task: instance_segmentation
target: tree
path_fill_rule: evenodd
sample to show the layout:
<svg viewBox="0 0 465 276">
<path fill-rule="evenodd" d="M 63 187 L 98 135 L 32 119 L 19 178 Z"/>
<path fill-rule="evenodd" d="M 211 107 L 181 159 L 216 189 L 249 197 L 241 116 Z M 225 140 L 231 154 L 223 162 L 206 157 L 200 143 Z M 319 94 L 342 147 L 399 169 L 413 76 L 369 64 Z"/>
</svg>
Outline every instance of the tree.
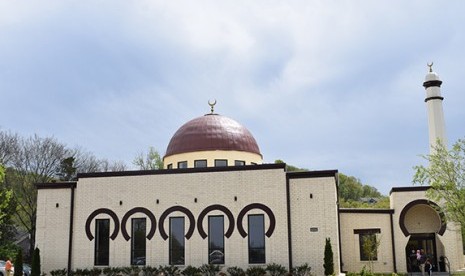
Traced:
<svg viewBox="0 0 465 276">
<path fill-rule="evenodd" d="M 41 267 L 40 252 L 39 248 L 35 248 L 32 259 L 31 268 L 31 275 L 29 276 L 40 276 L 41 274 Z"/>
<path fill-rule="evenodd" d="M 325 275 L 333 275 L 334 273 L 334 267 L 333 254 L 330 238 L 326 238 L 325 248 L 324 255 L 324 264 L 323 264 L 325 272 Z"/>
<path fill-rule="evenodd" d="M 373 264 L 374 260 L 377 260 L 377 255 L 378 249 L 380 245 L 380 238 L 378 234 L 372 233 L 373 234 L 359 235 L 362 240 L 362 249 L 363 253 L 368 259 L 370 267 L 369 266 L 369 271 L 373 273 Z"/>
<path fill-rule="evenodd" d="M 5 172 L 4 168 L 0 163 L 0 243 L 1 247 L 7 246 L 8 243 L 11 243 L 12 229 L 12 224 L 13 224 L 11 219 L 15 209 L 15 206 L 13 200 L 13 192 L 11 189 L 7 189 L 4 184 Z M 5 249 L 0 249 L 1 252 Z"/>
<path fill-rule="evenodd" d="M 445 216 L 446 220 L 461 224 L 462 230 L 462 236 L 465 241 L 465 212 L 465 139 L 459 139 L 452 147 L 449 151 L 442 142 L 438 140 L 432 154 L 421 156 L 430 163 L 428 166 L 419 165 L 414 167 L 415 173 L 413 180 L 413 184 L 428 185 L 431 187 L 426 191 L 426 196 L 431 200 L 437 203 L 440 207 Z M 465 251 L 465 243 L 464 246 L 464 253 Z"/>
<path fill-rule="evenodd" d="M 147 154 L 141 153 L 134 159 L 133 164 L 137 166 L 140 170 L 154 170 L 163 169 L 163 161 L 160 155 L 157 150 L 153 147 L 150 147 L 148 152 Z"/>
<path fill-rule="evenodd" d="M 16 255 L 14 263 L 14 276 L 23 276 L 23 265 L 22 252 L 21 248 L 19 248 Z"/>
<path fill-rule="evenodd" d="M 286 165 L 286 171 L 290 172 L 307 171 L 309 170 L 304 168 L 299 168 L 295 166 L 287 164 Z M 282 160 L 278 159 L 273 162 L 276 164 L 281 164 L 286 163 Z"/>
<path fill-rule="evenodd" d="M 125 163 L 119 162 L 110 162 L 105 159 L 98 159 L 92 154 L 85 152 L 78 148 L 74 149 L 68 148 L 65 144 L 58 141 L 52 137 L 47 137 L 43 138 L 36 135 L 27 138 L 23 138 L 16 134 L 0 131 L 0 163 L 4 162 L 6 169 L 4 185 L 0 186 L 0 194 L 2 189 L 7 189 L 12 191 L 12 203 L 18 207 L 14 209 L 14 217 L 16 224 L 29 233 L 30 239 L 29 257 L 34 250 L 35 238 L 35 232 L 37 191 L 35 187 L 35 183 L 40 183 L 53 182 L 59 180 L 65 181 L 74 180 L 78 172 L 117 171 L 126 169 Z"/>
<path fill-rule="evenodd" d="M 465 221 L 465 139 L 459 139 L 453 146 L 451 150 L 448 150 L 439 139 L 433 154 L 423 156 L 429 163 L 428 167 L 422 165 L 414 167 L 415 171 L 413 183 L 423 185 L 430 185 L 430 189 L 426 192 L 427 197 L 440 205 L 441 209 L 444 213 L 447 220 L 461 223 Z"/>
</svg>

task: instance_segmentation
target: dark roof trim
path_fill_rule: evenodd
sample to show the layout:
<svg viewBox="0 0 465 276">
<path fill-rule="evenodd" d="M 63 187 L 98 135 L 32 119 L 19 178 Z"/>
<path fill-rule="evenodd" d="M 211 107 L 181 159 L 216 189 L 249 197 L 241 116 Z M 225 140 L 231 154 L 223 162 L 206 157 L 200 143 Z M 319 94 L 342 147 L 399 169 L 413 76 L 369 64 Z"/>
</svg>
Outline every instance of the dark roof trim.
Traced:
<svg viewBox="0 0 465 276">
<path fill-rule="evenodd" d="M 393 192 L 408 192 L 421 191 L 425 191 L 429 189 L 431 187 L 429 186 L 410 186 L 408 187 L 393 187 L 390 192 L 390 196 Z"/>
<path fill-rule="evenodd" d="M 290 179 L 299 178 L 305 178 L 324 177 L 336 177 L 338 170 L 322 170 L 320 171 L 314 171 L 294 172 L 287 172 L 286 176 Z"/>
<path fill-rule="evenodd" d="M 354 229 L 354 234 L 370 234 L 381 233 L 381 229 L 379 228 L 369 228 L 367 229 Z"/>
<path fill-rule="evenodd" d="M 76 188 L 76 186 L 77 182 L 51 182 L 49 183 L 35 183 L 36 188 L 39 189 L 57 189 L 72 188 Z"/>
<path fill-rule="evenodd" d="M 341 213 L 366 213 L 389 214 L 393 214 L 395 210 L 391 209 L 387 209 L 365 208 L 340 208 L 339 211 Z"/>
<path fill-rule="evenodd" d="M 195 168 L 173 169 L 149 170 L 126 171 L 108 172 L 81 173 L 77 175 L 78 179 L 81 178 L 112 177 L 129 176 L 155 175 L 162 174 L 175 174 L 192 173 L 215 172 L 233 171 L 256 170 L 279 169 L 285 169 L 286 164 L 262 164 L 260 165 L 231 166 L 225 167 L 211 167 Z"/>
</svg>

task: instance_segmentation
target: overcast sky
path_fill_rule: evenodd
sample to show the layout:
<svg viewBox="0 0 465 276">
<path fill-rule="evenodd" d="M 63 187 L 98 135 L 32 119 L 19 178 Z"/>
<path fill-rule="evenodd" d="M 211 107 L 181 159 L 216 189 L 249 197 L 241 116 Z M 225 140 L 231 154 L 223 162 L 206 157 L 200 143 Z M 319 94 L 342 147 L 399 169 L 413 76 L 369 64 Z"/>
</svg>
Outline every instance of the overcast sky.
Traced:
<svg viewBox="0 0 465 276">
<path fill-rule="evenodd" d="M 258 142 L 266 164 L 280 158 L 289 164 L 314 170 L 338 169 L 342 173 L 358 177 L 363 183 L 372 185 L 386 195 L 393 186 L 412 186 L 413 165 L 425 163 L 419 155 L 429 153 L 424 83 L 428 62 L 434 61 L 433 69 L 441 76 L 447 135 L 450 143 L 465 137 L 465 91 L 463 87 L 465 74 L 465 1 L 216 1 L 0 1 L 0 128 L 28 136 L 35 134 L 51 136 L 72 147 L 79 146 L 101 158 L 123 161 L 130 165 L 135 156 L 153 146 L 163 155 L 174 132 L 187 121 L 209 112 L 208 99 L 217 99 L 215 111 L 238 121 L 250 130 Z"/>
</svg>

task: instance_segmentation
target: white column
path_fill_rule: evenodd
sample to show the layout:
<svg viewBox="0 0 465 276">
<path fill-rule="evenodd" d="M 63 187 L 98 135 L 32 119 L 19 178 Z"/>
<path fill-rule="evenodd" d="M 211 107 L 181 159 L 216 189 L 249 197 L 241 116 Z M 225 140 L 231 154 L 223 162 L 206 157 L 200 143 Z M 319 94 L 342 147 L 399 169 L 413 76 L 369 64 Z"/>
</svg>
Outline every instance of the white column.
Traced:
<svg viewBox="0 0 465 276">
<path fill-rule="evenodd" d="M 434 154 L 434 148 L 438 139 L 445 145 L 447 146 L 447 141 L 446 136 L 444 116 L 442 104 L 443 99 L 440 88 L 442 82 L 439 78 L 438 74 L 432 71 L 432 65 L 431 63 L 429 71 L 425 78 L 424 86 L 426 91 L 426 95 L 425 102 L 427 106 L 429 135 L 430 154 Z"/>
</svg>

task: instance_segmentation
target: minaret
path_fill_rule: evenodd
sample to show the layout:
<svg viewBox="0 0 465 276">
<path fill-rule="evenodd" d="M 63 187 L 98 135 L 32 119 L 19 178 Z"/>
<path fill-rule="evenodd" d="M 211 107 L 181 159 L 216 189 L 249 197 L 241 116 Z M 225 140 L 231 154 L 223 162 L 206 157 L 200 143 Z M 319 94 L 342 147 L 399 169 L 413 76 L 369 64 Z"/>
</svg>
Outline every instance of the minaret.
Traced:
<svg viewBox="0 0 465 276">
<path fill-rule="evenodd" d="M 425 78 L 424 86 L 426 91 L 426 95 L 425 102 L 427 106 L 429 135 L 430 154 L 433 154 L 438 138 L 446 147 L 447 145 L 444 116 L 442 102 L 444 98 L 441 96 L 441 92 L 440 87 L 442 83 L 437 73 L 433 72 L 432 67 L 433 63 L 429 64 L 428 63 L 429 71 Z"/>
</svg>

